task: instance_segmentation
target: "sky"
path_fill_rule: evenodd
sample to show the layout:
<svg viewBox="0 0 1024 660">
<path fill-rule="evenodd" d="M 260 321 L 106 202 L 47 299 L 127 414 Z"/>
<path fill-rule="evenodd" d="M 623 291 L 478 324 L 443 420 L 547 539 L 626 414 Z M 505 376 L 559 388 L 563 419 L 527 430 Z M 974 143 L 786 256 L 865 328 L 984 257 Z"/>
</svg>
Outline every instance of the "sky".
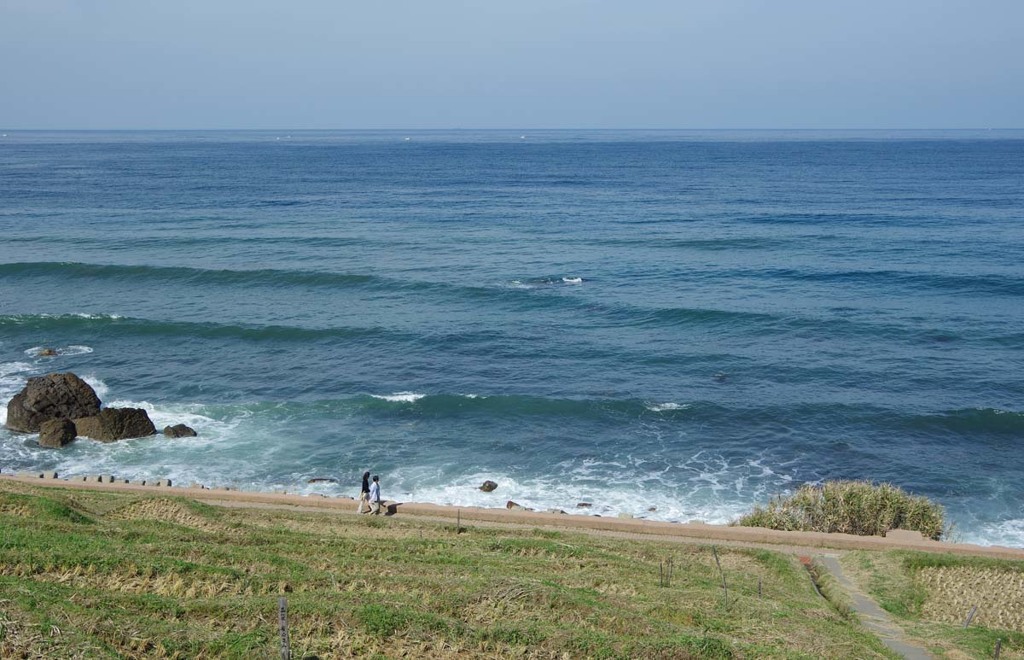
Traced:
<svg viewBox="0 0 1024 660">
<path fill-rule="evenodd" d="M 862 0 L 843 2 L 820 0 L 381 0 L 0 0 L 0 129 L 228 129 L 673 128 L 677 129 L 1024 128 L 1024 2 L 1017 0 Z"/>
</svg>

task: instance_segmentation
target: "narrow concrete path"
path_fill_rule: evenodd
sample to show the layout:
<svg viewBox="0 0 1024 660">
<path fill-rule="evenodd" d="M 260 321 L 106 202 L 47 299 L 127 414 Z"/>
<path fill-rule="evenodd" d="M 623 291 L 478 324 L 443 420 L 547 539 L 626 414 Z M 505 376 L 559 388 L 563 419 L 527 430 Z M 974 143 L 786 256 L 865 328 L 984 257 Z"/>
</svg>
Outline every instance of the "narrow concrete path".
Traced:
<svg viewBox="0 0 1024 660">
<path fill-rule="evenodd" d="M 836 555 L 819 555 L 823 565 L 849 595 L 852 601 L 853 608 L 862 623 L 884 643 L 887 648 L 909 660 L 929 660 L 934 657 L 925 649 L 907 640 L 890 615 L 871 598 L 860 590 L 845 574 Z"/>
</svg>

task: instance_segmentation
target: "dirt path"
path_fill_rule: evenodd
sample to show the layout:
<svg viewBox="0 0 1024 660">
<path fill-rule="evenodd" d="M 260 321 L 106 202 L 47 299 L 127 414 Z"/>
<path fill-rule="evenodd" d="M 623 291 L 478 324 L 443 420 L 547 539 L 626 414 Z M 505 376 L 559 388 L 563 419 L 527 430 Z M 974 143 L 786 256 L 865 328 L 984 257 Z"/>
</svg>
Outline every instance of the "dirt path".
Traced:
<svg viewBox="0 0 1024 660">
<path fill-rule="evenodd" d="M 860 590 L 844 573 L 836 554 L 819 555 L 822 564 L 837 581 L 850 598 L 854 611 L 864 626 L 873 633 L 892 651 L 909 660 L 929 660 L 934 657 L 925 649 L 908 640 L 890 616 L 871 598 Z"/>
</svg>

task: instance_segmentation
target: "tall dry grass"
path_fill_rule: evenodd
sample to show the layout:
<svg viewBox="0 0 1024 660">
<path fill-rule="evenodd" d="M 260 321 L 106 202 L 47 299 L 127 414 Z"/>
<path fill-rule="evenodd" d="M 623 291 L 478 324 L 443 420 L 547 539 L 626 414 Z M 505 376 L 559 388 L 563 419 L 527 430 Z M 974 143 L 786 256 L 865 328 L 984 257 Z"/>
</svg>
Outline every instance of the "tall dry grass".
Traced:
<svg viewBox="0 0 1024 660">
<path fill-rule="evenodd" d="M 845 533 L 859 535 L 883 535 L 890 529 L 903 529 L 919 531 L 927 538 L 938 540 L 949 533 L 942 506 L 922 496 L 914 496 L 891 484 L 877 484 L 861 481 L 831 481 L 818 485 L 806 484 L 789 497 L 772 500 L 766 507 L 759 506 L 733 524 L 782 530 Z"/>
</svg>

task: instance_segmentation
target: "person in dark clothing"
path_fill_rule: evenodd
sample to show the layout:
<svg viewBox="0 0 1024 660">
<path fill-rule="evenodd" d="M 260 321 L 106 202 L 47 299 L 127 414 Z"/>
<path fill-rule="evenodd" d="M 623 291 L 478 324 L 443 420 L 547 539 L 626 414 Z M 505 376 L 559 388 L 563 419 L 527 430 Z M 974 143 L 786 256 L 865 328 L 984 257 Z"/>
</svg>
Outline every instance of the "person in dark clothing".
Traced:
<svg viewBox="0 0 1024 660">
<path fill-rule="evenodd" d="M 370 472 L 367 471 L 362 474 L 362 482 L 357 512 L 361 514 L 369 511 L 369 505 L 368 507 L 370 486 L 369 484 Z M 367 511 L 364 511 L 364 505 L 367 505 Z"/>
</svg>

